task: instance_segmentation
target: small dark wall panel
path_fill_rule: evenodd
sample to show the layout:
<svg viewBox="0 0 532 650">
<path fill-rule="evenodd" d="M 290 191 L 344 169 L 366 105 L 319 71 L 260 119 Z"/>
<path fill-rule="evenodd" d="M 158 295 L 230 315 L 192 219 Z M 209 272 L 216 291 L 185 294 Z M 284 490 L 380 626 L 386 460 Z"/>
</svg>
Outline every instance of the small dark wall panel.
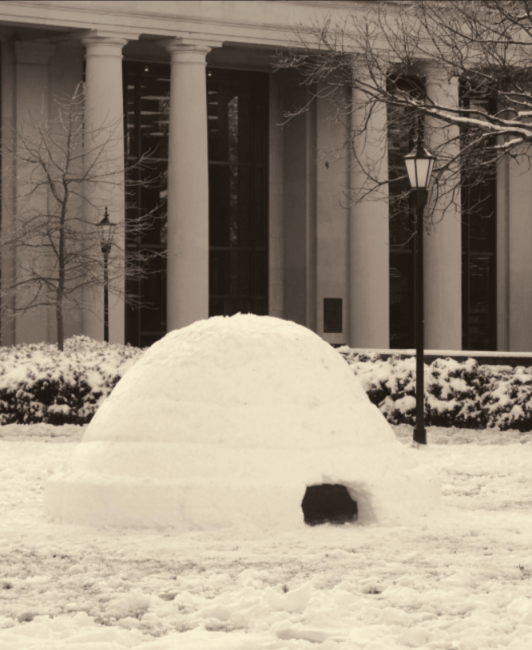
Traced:
<svg viewBox="0 0 532 650">
<path fill-rule="evenodd" d="M 341 298 L 324 298 L 324 333 L 342 333 L 343 329 L 342 327 L 343 317 L 343 302 Z"/>
</svg>

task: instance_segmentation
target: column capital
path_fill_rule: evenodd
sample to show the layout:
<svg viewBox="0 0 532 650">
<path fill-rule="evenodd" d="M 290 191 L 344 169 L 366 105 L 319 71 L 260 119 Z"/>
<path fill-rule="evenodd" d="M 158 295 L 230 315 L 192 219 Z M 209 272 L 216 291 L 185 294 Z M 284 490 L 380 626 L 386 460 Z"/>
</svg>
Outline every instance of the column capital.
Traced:
<svg viewBox="0 0 532 650">
<path fill-rule="evenodd" d="M 139 32 L 122 32 L 107 30 L 95 29 L 83 32 L 76 36 L 76 39 L 80 41 L 88 48 L 91 46 L 108 46 L 110 49 L 119 47 L 121 49 L 126 45 L 129 40 L 137 40 L 139 36 Z"/>
<path fill-rule="evenodd" d="M 374 76 L 374 77 L 378 78 L 384 75 L 383 71 L 377 66 L 372 66 L 364 55 L 356 53 L 352 57 L 352 68 L 353 72 L 357 77 L 362 78 Z"/>
<path fill-rule="evenodd" d="M 200 54 L 207 55 L 213 48 L 222 46 L 222 41 L 208 40 L 210 41 L 187 37 L 173 37 L 173 38 L 161 40 L 159 44 L 163 46 L 171 55 L 183 53 Z"/>
<path fill-rule="evenodd" d="M 359 54 L 355 54 L 352 59 L 352 80 L 355 87 L 354 90 L 363 92 L 366 90 L 372 92 L 386 87 L 387 70 L 382 68 L 377 64 L 372 66 L 365 57 Z"/>
<path fill-rule="evenodd" d="M 451 66 L 445 65 L 436 61 L 429 60 L 419 61 L 416 67 L 418 68 L 420 73 L 426 77 L 426 83 L 436 83 L 441 85 L 458 83 L 458 76 Z"/>
</svg>

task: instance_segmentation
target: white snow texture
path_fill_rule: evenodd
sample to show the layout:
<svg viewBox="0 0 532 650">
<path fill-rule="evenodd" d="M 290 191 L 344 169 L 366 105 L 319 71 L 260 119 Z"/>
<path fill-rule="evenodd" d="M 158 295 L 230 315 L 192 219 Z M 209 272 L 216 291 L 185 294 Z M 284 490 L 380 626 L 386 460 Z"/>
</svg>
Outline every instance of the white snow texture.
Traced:
<svg viewBox="0 0 532 650">
<path fill-rule="evenodd" d="M 102 404 L 66 466 L 49 479 L 45 488 L 45 513 L 54 519 L 96 526 L 139 527 L 168 527 L 179 531 L 253 525 L 263 528 L 291 528 L 305 525 L 301 503 L 307 486 L 325 483 L 345 485 L 358 507 L 358 523 L 400 524 L 438 513 L 440 506 L 440 478 L 422 465 L 423 454 L 400 444 L 382 414 L 369 400 L 359 382 L 341 356 L 317 335 L 298 324 L 271 317 L 239 314 L 232 317 L 214 317 L 171 332 L 155 345 L 124 375 L 108 399 Z"/>
</svg>

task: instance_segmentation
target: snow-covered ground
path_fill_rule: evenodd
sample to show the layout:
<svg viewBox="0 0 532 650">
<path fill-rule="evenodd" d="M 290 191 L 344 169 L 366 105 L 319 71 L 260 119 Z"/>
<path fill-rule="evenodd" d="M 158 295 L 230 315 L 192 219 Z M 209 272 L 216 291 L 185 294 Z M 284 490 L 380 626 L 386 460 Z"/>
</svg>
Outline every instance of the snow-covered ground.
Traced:
<svg viewBox="0 0 532 650">
<path fill-rule="evenodd" d="M 0 426 L 0 650 L 116 650 L 128 647 L 149 650 L 367 649 L 422 648 L 472 650 L 492 648 L 530 650 L 532 643 L 532 433 L 428 429 L 429 446 L 417 451 L 422 462 L 438 470 L 442 480 L 445 515 L 419 526 L 380 527 L 355 525 L 306 527 L 294 532 L 260 532 L 255 528 L 181 533 L 101 529 L 53 523 L 43 517 L 42 498 L 45 479 L 71 455 L 84 430 L 79 426 L 21 425 Z M 401 441 L 409 445 L 411 428 L 394 427 Z"/>
</svg>

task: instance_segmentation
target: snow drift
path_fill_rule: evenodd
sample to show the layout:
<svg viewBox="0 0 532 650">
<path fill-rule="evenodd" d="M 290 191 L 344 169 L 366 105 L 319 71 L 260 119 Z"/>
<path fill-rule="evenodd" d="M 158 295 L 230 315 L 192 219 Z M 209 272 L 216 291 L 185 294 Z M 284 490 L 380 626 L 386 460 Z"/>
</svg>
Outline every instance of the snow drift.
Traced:
<svg viewBox="0 0 532 650">
<path fill-rule="evenodd" d="M 215 317 L 172 332 L 158 342 L 124 375 L 108 399 L 100 407 L 67 465 L 48 480 L 45 489 L 45 512 L 55 519 L 99 526 L 140 527 L 170 527 L 181 531 L 253 524 L 268 528 L 303 526 L 302 500 L 308 485 L 343 484 L 358 507 L 358 523 L 400 524 L 438 511 L 440 504 L 440 480 L 419 463 L 419 452 L 400 444 L 380 411 L 370 402 L 361 385 L 341 356 L 318 336 L 302 326 L 275 318 L 241 314 L 231 317 Z"/>
</svg>

